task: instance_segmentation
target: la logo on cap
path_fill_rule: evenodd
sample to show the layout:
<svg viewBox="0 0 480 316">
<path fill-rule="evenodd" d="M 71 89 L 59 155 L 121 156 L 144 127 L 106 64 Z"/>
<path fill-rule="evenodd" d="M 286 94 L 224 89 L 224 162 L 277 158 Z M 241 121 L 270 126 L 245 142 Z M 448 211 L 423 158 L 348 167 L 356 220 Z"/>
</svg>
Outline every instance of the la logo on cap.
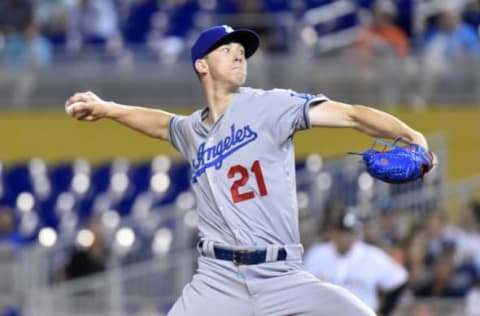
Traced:
<svg viewBox="0 0 480 316">
<path fill-rule="evenodd" d="M 232 27 L 227 25 L 222 25 L 227 33 L 230 33 L 234 31 Z"/>
</svg>

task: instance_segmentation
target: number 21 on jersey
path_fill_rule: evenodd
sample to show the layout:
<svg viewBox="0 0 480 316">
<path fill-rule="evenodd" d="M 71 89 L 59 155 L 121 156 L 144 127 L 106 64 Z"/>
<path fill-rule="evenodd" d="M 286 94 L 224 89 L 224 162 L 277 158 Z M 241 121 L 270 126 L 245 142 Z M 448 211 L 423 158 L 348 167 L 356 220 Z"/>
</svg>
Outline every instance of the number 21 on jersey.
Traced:
<svg viewBox="0 0 480 316">
<path fill-rule="evenodd" d="M 255 198 L 255 191 L 252 190 L 244 192 L 240 192 L 241 187 L 245 186 L 249 181 L 255 181 L 258 188 L 258 193 L 262 196 L 266 196 L 268 193 L 265 183 L 261 167 L 259 160 L 255 160 L 249 169 L 244 166 L 240 165 L 235 165 L 230 168 L 227 175 L 229 179 L 237 178 L 233 183 L 230 189 L 233 201 L 233 202 L 237 203 L 246 200 Z M 250 179 L 252 175 L 255 179 Z"/>
</svg>

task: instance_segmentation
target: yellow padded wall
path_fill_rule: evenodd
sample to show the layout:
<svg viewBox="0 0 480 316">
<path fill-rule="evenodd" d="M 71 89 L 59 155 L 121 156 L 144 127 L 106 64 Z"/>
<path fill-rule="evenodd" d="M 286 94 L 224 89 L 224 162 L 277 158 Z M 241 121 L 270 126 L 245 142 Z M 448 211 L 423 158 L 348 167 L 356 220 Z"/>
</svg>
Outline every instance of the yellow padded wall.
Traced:
<svg viewBox="0 0 480 316">
<path fill-rule="evenodd" d="M 166 154 L 179 157 L 178 153 L 167 143 L 147 137 L 108 120 L 104 120 L 93 123 L 76 121 L 60 111 L 34 111 L 20 112 L 2 111 L 0 115 L 0 160 L 7 163 L 24 160 L 34 157 L 40 157 L 50 162 L 54 162 L 79 157 L 83 157 L 96 162 L 120 156 L 135 160 L 146 159 L 159 154 Z M 448 175 L 450 179 L 458 179 L 480 173 L 480 110 L 473 107 L 457 107 L 439 108 L 419 113 L 408 110 L 399 110 L 392 112 L 413 127 L 427 133 L 445 132 L 448 138 Z M 311 131 L 299 133 L 295 138 L 297 157 L 303 157 L 310 153 L 316 152 L 328 157 L 342 155 L 349 151 L 358 151 L 366 149 L 372 143 L 371 138 L 348 129 L 315 129 Z M 194 110 L 174 109 L 171 112 L 188 113 Z"/>
</svg>

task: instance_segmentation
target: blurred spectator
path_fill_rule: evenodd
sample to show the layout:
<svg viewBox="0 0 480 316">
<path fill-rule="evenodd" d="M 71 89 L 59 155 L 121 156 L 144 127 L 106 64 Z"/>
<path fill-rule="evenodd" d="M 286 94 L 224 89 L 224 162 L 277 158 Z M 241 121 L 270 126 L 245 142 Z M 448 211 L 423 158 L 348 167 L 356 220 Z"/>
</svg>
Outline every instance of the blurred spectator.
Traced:
<svg viewBox="0 0 480 316">
<path fill-rule="evenodd" d="M 468 262 L 455 263 L 454 247 L 450 248 L 446 247 L 441 254 L 435 260 L 432 266 L 432 273 L 429 279 L 422 285 L 414 289 L 415 295 L 419 297 L 464 297 L 472 287 L 473 283 L 476 278 L 476 272 L 473 266 Z"/>
<path fill-rule="evenodd" d="M 359 239 L 359 224 L 356 216 L 352 211 L 337 214 L 338 218 L 335 220 L 330 242 L 313 245 L 306 254 L 304 263 L 306 269 L 321 279 L 338 285 L 347 289 L 382 315 L 390 315 L 394 309 L 404 289 L 408 277 L 405 269 L 379 248 L 365 243 Z M 382 292 L 382 296 L 378 297 L 378 291 Z"/>
<path fill-rule="evenodd" d="M 414 289 L 421 286 L 427 282 L 429 275 L 429 268 L 426 263 L 427 262 L 425 248 L 426 250 L 426 240 L 424 231 L 418 228 L 414 228 L 409 236 L 407 236 L 405 246 L 406 247 L 405 252 L 406 260 L 405 264 L 409 272 L 409 288 Z"/>
<path fill-rule="evenodd" d="M 447 234 L 455 243 L 457 247 L 457 254 L 460 258 L 467 259 L 473 259 L 479 272 L 480 270 L 480 202 L 473 200 L 460 209 L 459 213 L 454 223 L 456 225 L 448 225 L 445 229 Z"/>
<path fill-rule="evenodd" d="M 4 41 L 4 47 L 0 51 L 0 61 L 9 67 L 20 69 L 34 69 L 51 63 L 53 58 L 51 46 L 47 39 L 40 34 L 36 25 L 32 23 L 25 29 L 21 31 L 6 33 Z"/>
<path fill-rule="evenodd" d="M 382 95 L 382 101 L 383 105 L 390 105 L 402 103 L 400 99 L 403 94 L 402 88 L 404 84 L 406 65 L 405 61 L 410 54 L 409 39 L 403 30 L 395 24 L 395 18 L 397 15 L 397 9 L 394 3 L 390 0 L 377 0 L 373 6 L 371 12 L 370 23 L 360 29 L 359 33 L 356 39 L 355 49 L 357 61 L 365 68 L 365 73 L 371 73 L 374 84 L 379 86 L 378 90 Z M 388 81 L 384 79 L 388 77 Z"/>
<path fill-rule="evenodd" d="M 378 0 L 373 7 L 370 24 L 366 26 L 361 30 L 357 40 L 357 49 L 368 58 L 375 58 L 386 55 L 389 56 L 393 54 L 400 58 L 406 58 L 409 54 L 409 41 L 404 31 L 394 23 L 394 19 L 397 14 L 397 11 L 394 3 L 389 0 Z"/>
<path fill-rule="evenodd" d="M 147 42 L 148 36 L 152 29 L 152 21 L 159 9 L 158 0 L 136 0 L 130 2 L 127 12 L 125 20 L 123 24 L 122 31 L 125 42 L 135 44 L 143 44 Z"/>
<path fill-rule="evenodd" d="M 415 295 L 421 297 L 461 297 L 465 296 L 472 286 L 477 276 L 477 271 L 472 258 L 459 255 L 458 246 L 447 228 L 447 224 L 445 213 L 438 211 L 431 211 L 426 218 L 422 219 L 420 225 L 415 228 L 407 239 L 406 250 L 406 265 L 410 273 L 409 286 Z"/>
<path fill-rule="evenodd" d="M 440 3 L 440 12 L 436 18 L 434 26 L 428 30 L 425 35 L 424 46 L 422 50 L 422 65 L 421 74 L 420 97 L 417 101 L 417 105 L 421 106 L 429 102 L 434 93 L 438 84 L 442 82 L 448 87 L 454 89 L 466 84 L 465 79 L 474 74 L 475 70 L 471 67 L 477 63 L 480 57 L 480 42 L 476 30 L 470 25 L 463 22 L 461 18 L 461 6 L 455 2 L 446 1 Z"/>
<path fill-rule="evenodd" d="M 200 9 L 198 2 L 194 0 L 178 0 L 174 1 L 174 5 L 172 9 L 172 15 L 170 18 L 169 28 L 167 32 L 169 36 L 175 36 L 183 38 L 187 37 L 189 31 L 193 30 L 195 25 L 195 20 L 196 14 Z"/>
<path fill-rule="evenodd" d="M 373 217 L 364 223 L 363 230 L 363 240 L 368 244 L 375 245 L 373 246 L 381 247 L 384 242 L 382 234 L 383 230 L 381 226 L 380 221 L 378 217 Z"/>
<path fill-rule="evenodd" d="M 405 213 L 399 210 L 393 209 L 389 210 L 385 210 L 380 213 L 380 217 L 382 230 L 382 236 L 381 238 L 384 243 L 383 246 L 385 246 L 385 243 L 392 244 L 398 244 L 403 238 L 404 233 L 405 235 L 404 228 L 404 224 L 405 218 L 404 220 Z"/>
<path fill-rule="evenodd" d="M 24 242 L 23 238 L 21 236 L 16 229 L 16 221 L 15 217 L 14 210 L 8 206 L 0 206 L 0 257 L 9 257 L 13 255 L 15 251 L 19 250 L 22 246 Z"/>
<path fill-rule="evenodd" d="M 33 13 L 32 6 L 29 0 L 4 0 L 0 2 L 0 31 L 5 33 L 22 31 L 30 25 L 32 21 Z"/>
<path fill-rule="evenodd" d="M 35 14 L 36 20 L 42 32 L 52 44 L 65 45 L 68 28 L 68 22 L 69 14 L 76 2 L 76 0 L 34 0 Z"/>
<path fill-rule="evenodd" d="M 426 219 L 426 225 L 425 229 L 426 235 L 426 256 L 427 264 L 433 263 L 437 258 L 441 256 L 446 248 L 451 248 L 455 247 L 455 243 L 452 237 L 447 233 L 446 228 L 447 221 L 446 212 L 438 210 L 433 210 L 427 215 Z"/>
<path fill-rule="evenodd" d="M 400 215 L 406 215 L 404 213 L 393 210 L 387 211 L 384 210 L 364 222 L 363 229 L 363 240 L 368 244 L 373 245 L 385 250 L 393 259 L 403 265 L 405 264 L 405 251 L 402 242 L 406 234 L 404 226 L 406 225 L 407 221 Z"/>
<path fill-rule="evenodd" d="M 153 29 L 148 39 L 148 43 L 156 52 L 160 59 L 164 62 L 169 63 L 176 62 L 183 53 L 187 52 L 186 47 L 186 42 L 191 37 L 191 33 L 195 31 L 198 21 L 197 17 L 200 10 L 200 5 L 198 1 L 192 0 L 173 0 L 162 3 L 161 8 L 155 15 L 153 25 Z"/>
<path fill-rule="evenodd" d="M 80 231 L 84 234 L 84 238 L 78 238 L 76 247 L 73 251 L 67 264 L 64 273 L 66 279 L 73 279 L 82 277 L 104 271 L 106 267 L 106 262 L 108 254 L 107 252 L 107 248 L 104 241 L 101 222 L 95 218 L 91 218 L 88 222 L 84 230 Z"/>
<path fill-rule="evenodd" d="M 51 63 L 52 57 L 51 46 L 47 39 L 41 35 L 37 25 L 35 22 L 33 8 L 29 1 L 15 1 L 9 0 L 4 2 L 0 10 L 4 10 L 9 13 L 0 17 L 0 24 L 4 34 L 3 45 L 0 45 L 0 62 L 15 69 L 27 69 L 35 68 Z"/>
<path fill-rule="evenodd" d="M 76 49 L 80 48 L 84 45 L 104 45 L 110 40 L 114 39 L 115 35 L 119 35 L 118 17 L 113 0 L 77 0 L 77 2 L 72 8 L 69 15 L 69 23 L 67 39 L 69 47 Z"/>
<path fill-rule="evenodd" d="M 262 38 L 261 43 L 262 49 L 272 52 L 283 52 L 287 51 L 289 47 L 288 36 L 289 26 L 292 22 L 291 5 L 288 1 L 280 0 L 265 0 L 261 1 L 255 0 L 237 0 L 235 5 L 230 7 L 238 12 L 228 12 L 239 14 L 241 18 L 232 14 L 229 19 L 221 18 L 225 19 L 219 22 L 232 25 L 236 28 L 250 28 L 255 30 Z"/>
</svg>

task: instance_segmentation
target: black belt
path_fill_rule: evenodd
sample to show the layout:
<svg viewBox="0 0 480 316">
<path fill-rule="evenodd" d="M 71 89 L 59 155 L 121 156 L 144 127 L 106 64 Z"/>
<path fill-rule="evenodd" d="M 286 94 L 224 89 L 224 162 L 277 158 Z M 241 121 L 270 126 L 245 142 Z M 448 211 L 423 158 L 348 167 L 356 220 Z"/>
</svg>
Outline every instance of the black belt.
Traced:
<svg viewBox="0 0 480 316">
<path fill-rule="evenodd" d="M 267 250 L 265 249 L 256 250 L 240 249 L 231 249 L 216 245 L 214 245 L 213 249 L 215 258 L 217 259 L 230 261 L 237 265 L 252 265 L 256 264 L 265 263 L 266 261 Z M 282 261 L 287 259 L 287 253 L 285 248 L 279 248 L 277 253 L 277 257 L 274 261 Z M 203 241 L 200 241 L 198 245 L 201 250 L 204 242 Z"/>
</svg>

